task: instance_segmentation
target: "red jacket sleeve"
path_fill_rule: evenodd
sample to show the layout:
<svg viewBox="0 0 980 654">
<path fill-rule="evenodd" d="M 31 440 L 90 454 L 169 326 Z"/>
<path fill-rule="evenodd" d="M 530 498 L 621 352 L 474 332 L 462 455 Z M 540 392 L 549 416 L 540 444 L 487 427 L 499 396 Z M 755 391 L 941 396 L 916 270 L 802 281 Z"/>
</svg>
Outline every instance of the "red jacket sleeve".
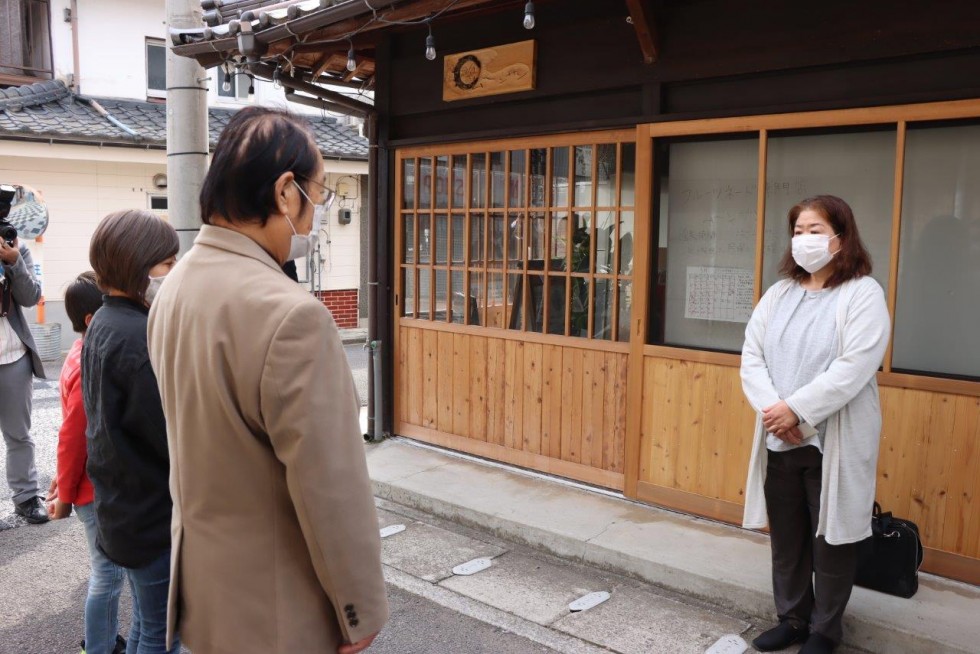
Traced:
<svg viewBox="0 0 980 654">
<path fill-rule="evenodd" d="M 87 457 L 86 428 L 87 422 L 84 410 L 80 374 L 76 373 L 66 384 L 63 417 L 58 439 L 57 462 L 58 496 L 61 501 L 67 503 L 75 503 L 80 484 L 84 476 Z"/>
</svg>

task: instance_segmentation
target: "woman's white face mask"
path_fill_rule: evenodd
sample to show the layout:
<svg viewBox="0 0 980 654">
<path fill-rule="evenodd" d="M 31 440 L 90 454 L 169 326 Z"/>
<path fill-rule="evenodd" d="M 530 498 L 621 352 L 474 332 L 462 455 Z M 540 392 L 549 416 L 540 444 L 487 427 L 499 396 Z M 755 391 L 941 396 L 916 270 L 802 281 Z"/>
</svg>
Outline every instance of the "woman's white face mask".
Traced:
<svg viewBox="0 0 980 654">
<path fill-rule="evenodd" d="M 830 251 L 830 240 L 838 235 L 831 236 L 820 234 L 801 234 L 792 237 L 792 256 L 797 264 L 810 274 L 817 272 L 828 264 L 836 253 Z"/>
<path fill-rule="evenodd" d="M 156 277 L 150 276 L 149 279 L 149 283 L 144 294 L 145 303 L 150 306 L 157 295 L 166 277 L 166 275 Z"/>
<path fill-rule="evenodd" d="M 308 234 L 304 235 L 298 234 L 289 216 L 284 214 L 293 232 L 291 239 L 289 252 L 287 256 L 287 260 L 293 260 L 302 258 L 308 256 L 315 250 L 323 218 L 325 211 L 325 207 L 321 204 L 314 204 L 305 191 L 302 188 L 299 184 L 293 181 L 299 191 L 310 203 L 314 205 L 314 213 L 312 229 Z"/>
</svg>

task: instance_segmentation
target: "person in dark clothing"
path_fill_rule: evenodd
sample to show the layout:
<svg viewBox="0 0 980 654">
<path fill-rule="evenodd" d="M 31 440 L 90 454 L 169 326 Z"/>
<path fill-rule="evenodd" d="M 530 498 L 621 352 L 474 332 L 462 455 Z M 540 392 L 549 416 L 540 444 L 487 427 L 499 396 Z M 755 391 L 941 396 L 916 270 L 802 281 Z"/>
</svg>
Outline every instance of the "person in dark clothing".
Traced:
<svg viewBox="0 0 980 654">
<path fill-rule="evenodd" d="M 112 561 L 126 568 L 133 599 L 132 624 L 127 651 L 131 654 L 159 654 L 180 652 L 176 637 L 170 649 L 166 647 L 166 620 L 170 575 L 172 501 L 169 490 L 169 457 L 165 421 L 155 375 L 149 360 L 147 344 L 147 318 L 150 305 L 164 278 L 175 263 L 179 245 L 176 230 L 155 215 L 146 211 L 132 210 L 109 214 L 96 229 L 90 245 L 90 262 L 106 295 L 101 309 L 92 317 L 82 349 L 82 379 L 84 407 L 87 418 L 87 472 L 96 492 L 94 504 L 97 526 L 97 546 Z"/>
<path fill-rule="evenodd" d="M 297 267 L 295 261 L 289 260 L 282 265 L 282 269 L 285 274 L 291 279 L 295 282 L 299 283 Z"/>
</svg>

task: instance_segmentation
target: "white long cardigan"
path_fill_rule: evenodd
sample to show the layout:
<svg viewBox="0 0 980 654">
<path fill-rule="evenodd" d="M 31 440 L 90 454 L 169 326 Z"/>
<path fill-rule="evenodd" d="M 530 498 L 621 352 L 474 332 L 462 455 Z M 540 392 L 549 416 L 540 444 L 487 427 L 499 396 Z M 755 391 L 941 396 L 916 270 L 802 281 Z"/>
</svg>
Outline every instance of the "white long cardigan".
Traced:
<svg viewBox="0 0 980 654">
<path fill-rule="evenodd" d="M 812 426 L 827 420 L 823 450 L 822 487 L 817 534 L 824 536 L 830 545 L 840 545 L 855 542 L 871 536 L 870 521 L 875 495 L 876 470 L 881 426 L 881 411 L 875 374 L 883 359 L 890 333 L 890 321 L 882 289 L 873 278 L 867 276 L 845 282 L 840 288 L 836 319 L 839 352 L 827 370 L 787 398 L 780 398 L 772 383 L 764 356 L 764 340 L 770 316 L 779 299 L 796 283 L 791 280 L 783 280 L 772 286 L 761 299 L 747 324 L 741 367 L 743 390 L 749 402 L 758 413 L 746 487 L 743 527 L 756 529 L 768 526 L 764 490 L 767 462 L 766 433 L 762 423 L 762 411 L 782 399 L 806 423 Z"/>
</svg>

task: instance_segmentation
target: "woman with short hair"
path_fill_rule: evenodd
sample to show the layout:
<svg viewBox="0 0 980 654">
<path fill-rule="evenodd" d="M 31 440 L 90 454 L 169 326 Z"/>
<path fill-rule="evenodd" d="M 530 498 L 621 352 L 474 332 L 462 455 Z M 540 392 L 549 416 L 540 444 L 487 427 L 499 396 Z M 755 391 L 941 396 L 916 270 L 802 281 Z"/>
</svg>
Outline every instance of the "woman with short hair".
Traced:
<svg viewBox="0 0 980 654">
<path fill-rule="evenodd" d="M 851 208 L 839 197 L 823 195 L 803 200 L 788 212 L 788 228 L 792 240 L 779 269 L 786 278 L 772 286 L 761 299 L 748 322 L 740 367 L 745 396 L 758 413 L 746 489 L 745 528 L 770 528 L 774 595 L 779 624 L 752 641 L 758 651 L 776 651 L 805 640 L 803 654 L 831 653 L 842 639 L 842 617 L 856 577 L 857 543 L 870 535 L 881 418 L 876 376 L 890 336 L 890 321 L 882 289 L 871 276 L 871 260 L 858 231 Z"/>
<path fill-rule="evenodd" d="M 166 613 L 170 579 L 171 521 L 172 504 L 169 489 L 169 458 L 164 417 L 156 379 L 150 364 L 146 337 L 148 312 L 161 283 L 175 263 L 179 245 L 175 229 L 149 211 L 131 210 L 110 214 L 97 227 L 90 244 L 90 262 L 105 296 L 102 307 L 92 317 L 83 344 L 81 373 L 84 408 L 88 426 L 87 472 L 94 487 L 94 506 L 97 529 L 97 546 L 109 560 L 125 568 L 132 593 L 132 622 L 127 651 L 131 654 L 158 654 L 179 652 L 180 646 L 176 639 L 169 648 L 166 644 Z"/>
</svg>

